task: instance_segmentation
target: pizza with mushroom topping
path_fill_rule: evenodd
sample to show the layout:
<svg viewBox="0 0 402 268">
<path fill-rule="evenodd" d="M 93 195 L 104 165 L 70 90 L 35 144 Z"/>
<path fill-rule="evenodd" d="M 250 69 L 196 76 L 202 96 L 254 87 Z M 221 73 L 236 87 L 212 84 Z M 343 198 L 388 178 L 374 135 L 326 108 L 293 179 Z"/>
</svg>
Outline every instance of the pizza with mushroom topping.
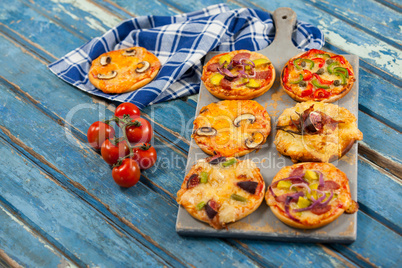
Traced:
<svg viewBox="0 0 402 268">
<path fill-rule="evenodd" d="M 177 194 L 177 202 L 181 205 L 195 218 L 201 221 L 208 223 L 213 227 L 217 229 L 222 229 L 229 223 L 234 222 L 243 218 L 255 211 L 263 201 L 265 192 L 265 183 L 261 175 L 259 168 L 250 160 L 241 161 L 233 157 L 225 157 L 216 155 L 205 159 L 198 160 L 186 176 L 180 189 Z"/>
<path fill-rule="evenodd" d="M 293 162 L 307 162 L 311 161 L 318 162 L 330 162 L 340 158 L 348 152 L 356 140 L 363 140 L 363 135 L 357 126 L 356 117 L 345 108 L 332 104 L 320 102 L 309 101 L 299 103 L 295 106 L 287 109 L 279 116 L 276 128 L 277 132 L 274 142 L 279 153 L 289 156 Z"/>
<path fill-rule="evenodd" d="M 264 55 L 246 50 L 239 50 L 221 54 L 214 57 L 205 64 L 203 68 L 203 73 L 201 78 L 209 92 L 216 97 L 222 99 L 253 99 L 263 94 L 269 90 L 273 84 L 275 79 L 275 70 L 269 59 Z"/>
<path fill-rule="evenodd" d="M 242 156 L 249 153 L 262 146 L 265 142 L 271 130 L 270 122 L 270 118 L 267 112 L 258 102 L 251 100 L 227 100 L 213 103 L 201 108 L 200 112 L 194 121 L 194 129 L 192 137 L 199 147 L 206 153 L 211 155 L 218 154 L 225 156 Z"/>
<path fill-rule="evenodd" d="M 350 64 L 342 55 L 338 55 L 330 52 L 314 49 L 298 55 L 290 59 L 284 67 L 281 76 L 281 84 L 287 94 L 297 101 L 306 101 L 310 100 L 326 102 L 333 102 L 342 98 L 350 91 L 354 83 L 355 79 L 353 68 Z"/>
<path fill-rule="evenodd" d="M 88 74 L 89 81 L 97 88 L 108 94 L 129 92 L 141 88 L 153 80 L 156 76 L 161 66 L 160 62 L 156 56 L 144 48 L 142 47 L 132 47 L 125 49 L 111 51 L 103 54 L 93 61 Z"/>
<path fill-rule="evenodd" d="M 347 176 L 333 165 L 328 163 L 310 163 L 302 163 L 282 168 L 275 176 L 265 195 L 266 202 L 276 217 L 287 225 L 297 228 L 306 229 L 311 229 L 320 227 L 329 224 L 345 212 L 348 213 L 355 213 L 358 209 L 358 203 L 352 200 Z"/>
</svg>

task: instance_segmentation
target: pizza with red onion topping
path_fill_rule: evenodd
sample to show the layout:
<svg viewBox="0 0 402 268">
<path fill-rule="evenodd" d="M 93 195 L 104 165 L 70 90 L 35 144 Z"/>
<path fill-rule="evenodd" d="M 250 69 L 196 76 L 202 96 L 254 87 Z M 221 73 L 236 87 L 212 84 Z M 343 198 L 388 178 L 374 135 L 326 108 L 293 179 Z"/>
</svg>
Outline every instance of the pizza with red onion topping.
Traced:
<svg viewBox="0 0 402 268">
<path fill-rule="evenodd" d="M 263 94 L 269 90 L 273 84 L 275 79 L 275 70 L 269 59 L 264 55 L 246 50 L 239 50 L 215 56 L 203 66 L 203 73 L 201 78 L 209 92 L 216 97 L 222 99 L 240 99 L 244 100 L 249 99 L 253 99 Z"/>
</svg>

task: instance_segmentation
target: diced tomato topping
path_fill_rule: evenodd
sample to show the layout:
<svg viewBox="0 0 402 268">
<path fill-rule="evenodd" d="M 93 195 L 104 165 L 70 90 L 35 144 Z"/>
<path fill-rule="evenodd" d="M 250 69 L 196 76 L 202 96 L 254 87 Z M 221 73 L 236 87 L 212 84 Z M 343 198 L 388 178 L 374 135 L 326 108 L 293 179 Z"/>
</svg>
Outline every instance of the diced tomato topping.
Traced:
<svg viewBox="0 0 402 268">
<path fill-rule="evenodd" d="M 313 54 L 324 54 L 325 52 L 321 50 L 316 49 L 312 49 L 310 50 L 306 53 L 306 55 L 307 57 Z"/>
<path fill-rule="evenodd" d="M 326 61 L 322 58 L 314 58 L 312 59 L 314 62 L 318 62 L 318 67 L 320 68 L 324 66 L 325 62 Z"/>
<path fill-rule="evenodd" d="M 318 89 L 314 92 L 314 98 L 321 99 L 321 98 L 325 98 L 329 97 L 330 93 L 325 90 L 325 89 L 320 88 Z"/>
<path fill-rule="evenodd" d="M 345 64 L 345 60 L 344 57 L 343 57 L 339 55 L 335 55 L 337 56 L 332 56 L 331 59 L 339 61 L 341 64 Z"/>
<path fill-rule="evenodd" d="M 334 82 L 332 81 L 322 79 L 319 75 L 315 74 L 314 75 L 316 79 L 317 77 L 317 79 L 320 83 L 322 85 L 330 85 Z"/>
<path fill-rule="evenodd" d="M 283 77 L 283 83 L 286 83 L 288 81 L 289 73 L 287 66 L 284 70 Z"/>
<path fill-rule="evenodd" d="M 310 80 L 312 78 L 312 74 L 311 72 L 307 70 L 303 70 L 303 80 L 306 81 Z"/>
<path fill-rule="evenodd" d="M 309 82 L 305 90 L 303 92 L 302 90 L 301 96 L 303 97 L 310 96 L 313 92 L 313 85 L 310 83 Z"/>
</svg>

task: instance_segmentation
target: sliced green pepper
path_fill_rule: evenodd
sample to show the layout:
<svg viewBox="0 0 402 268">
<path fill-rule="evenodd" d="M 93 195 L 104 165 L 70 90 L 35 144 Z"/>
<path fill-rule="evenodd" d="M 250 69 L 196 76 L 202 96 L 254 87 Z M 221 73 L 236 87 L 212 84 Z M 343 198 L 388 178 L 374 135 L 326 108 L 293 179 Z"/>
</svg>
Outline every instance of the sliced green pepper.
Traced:
<svg viewBox="0 0 402 268">
<path fill-rule="evenodd" d="M 237 159 L 236 158 L 232 158 L 222 163 L 223 166 L 226 167 L 227 167 L 236 163 L 237 163 Z"/>
<path fill-rule="evenodd" d="M 208 182 L 208 178 L 209 174 L 208 173 L 203 171 L 203 172 L 200 173 L 200 182 L 202 183 L 206 183 Z"/>
<path fill-rule="evenodd" d="M 347 69 L 342 67 L 336 67 L 334 68 L 333 69 L 334 74 L 336 72 L 338 72 L 343 73 L 346 78 L 349 78 L 349 73 Z"/>
<path fill-rule="evenodd" d="M 302 61 L 310 63 L 310 70 L 313 69 L 314 65 L 314 62 L 312 60 L 308 59 L 298 58 L 299 59 L 295 59 L 293 62 L 293 63 L 296 68 L 296 69 L 301 70 L 304 68 L 300 66 L 299 63 L 300 62 Z"/>
<path fill-rule="evenodd" d="M 328 71 L 331 75 L 333 72 L 334 65 L 335 66 L 339 65 L 339 62 L 332 62 L 327 68 Z"/>
<path fill-rule="evenodd" d="M 313 79 L 315 80 L 312 80 L 312 83 L 315 87 L 320 88 L 327 89 L 331 88 L 329 86 L 320 84 L 318 80 L 317 79 Z"/>
<path fill-rule="evenodd" d="M 326 59 L 330 58 L 330 55 L 325 53 L 326 54 L 321 54 L 323 53 L 319 54 L 316 54 L 316 57 L 320 57 Z"/>
<path fill-rule="evenodd" d="M 233 199 L 237 201 L 243 202 L 247 202 L 247 198 L 244 197 L 236 194 L 232 194 L 231 197 Z"/>
<path fill-rule="evenodd" d="M 304 59 L 304 61 L 310 63 L 311 65 L 310 66 L 310 70 L 312 70 L 315 64 L 313 63 L 315 62 L 309 59 Z"/>
<path fill-rule="evenodd" d="M 297 84 L 303 80 L 303 75 L 301 74 L 299 74 L 299 79 L 295 81 L 289 81 L 289 83 L 293 84 Z"/>
<path fill-rule="evenodd" d="M 334 74 L 340 77 L 341 79 L 341 84 L 344 85 L 346 84 L 346 78 L 344 74 L 340 72 L 335 72 Z"/>
<path fill-rule="evenodd" d="M 197 210 L 199 210 L 203 209 L 206 204 L 207 203 L 203 201 L 199 203 L 196 205 Z"/>
</svg>

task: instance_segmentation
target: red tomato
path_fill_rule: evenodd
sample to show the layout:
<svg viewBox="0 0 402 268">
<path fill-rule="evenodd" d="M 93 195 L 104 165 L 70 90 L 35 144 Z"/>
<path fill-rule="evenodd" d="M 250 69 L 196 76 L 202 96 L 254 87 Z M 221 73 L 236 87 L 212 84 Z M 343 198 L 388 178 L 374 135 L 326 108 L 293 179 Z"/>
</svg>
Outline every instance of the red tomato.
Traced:
<svg viewBox="0 0 402 268">
<path fill-rule="evenodd" d="M 123 118 L 124 115 L 128 115 L 133 119 L 140 116 L 140 112 L 139 108 L 135 105 L 131 103 L 127 102 L 120 104 L 116 109 L 114 114 L 116 117 Z"/>
<path fill-rule="evenodd" d="M 143 146 L 134 149 L 134 155 L 132 158 L 138 163 L 140 168 L 144 170 L 149 168 L 153 166 L 155 163 L 157 158 L 157 154 L 155 148 L 149 144 L 144 144 Z"/>
<path fill-rule="evenodd" d="M 314 58 L 312 59 L 314 62 L 318 62 L 319 64 L 319 68 L 323 67 L 325 63 L 325 60 L 322 58 Z"/>
<path fill-rule="evenodd" d="M 321 85 L 330 85 L 334 82 L 333 81 L 327 80 L 322 79 L 320 76 L 315 73 L 314 75 L 317 79 Z"/>
<path fill-rule="evenodd" d="M 106 140 L 110 138 L 114 138 L 115 134 L 115 131 L 113 127 L 100 121 L 95 121 L 89 128 L 87 132 L 87 139 L 91 147 L 92 147 L 97 150 L 99 150 L 104 142 Z"/>
<path fill-rule="evenodd" d="M 313 75 L 310 71 L 306 70 L 303 70 L 303 75 L 302 73 L 303 77 L 303 80 L 306 81 L 310 80 L 311 79 Z"/>
<path fill-rule="evenodd" d="M 289 80 L 288 79 L 289 74 L 288 67 L 286 67 L 283 72 L 284 72 L 283 75 L 283 83 L 285 83 Z"/>
<path fill-rule="evenodd" d="M 152 138 L 153 134 L 153 130 L 151 124 L 146 119 L 139 117 L 131 121 L 137 125 L 135 125 L 126 127 L 126 131 L 127 137 L 130 143 L 149 143 Z"/>
<path fill-rule="evenodd" d="M 113 142 L 108 139 L 102 145 L 101 150 L 101 154 L 103 158 L 108 164 L 113 165 L 117 162 L 120 157 L 123 157 L 129 154 L 129 149 L 126 142 L 124 141 L 118 142 L 115 146 L 114 141 Z"/>
<path fill-rule="evenodd" d="M 345 60 L 343 56 L 337 55 L 336 56 L 332 56 L 331 59 L 338 61 L 342 64 L 345 64 Z"/>
<path fill-rule="evenodd" d="M 314 93 L 314 98 L 318 99 L 323 98 L 325 98 L 329 96 L 331 94 L 324 89 L 320 88 L 321 89 L 317 89 Z"/>
<path fill-rule="evenodd" d="M 141 174 L 140 169 L 137 162 L 130 158 L 127 158 L 123 160 L 121 165 L 113 168 L 112 172 L 112 176 L 114 180 L 119 186 L 124 187 L 128 187 L 126 188 L 133 186 L 139 181 Z"/>
</svg>

